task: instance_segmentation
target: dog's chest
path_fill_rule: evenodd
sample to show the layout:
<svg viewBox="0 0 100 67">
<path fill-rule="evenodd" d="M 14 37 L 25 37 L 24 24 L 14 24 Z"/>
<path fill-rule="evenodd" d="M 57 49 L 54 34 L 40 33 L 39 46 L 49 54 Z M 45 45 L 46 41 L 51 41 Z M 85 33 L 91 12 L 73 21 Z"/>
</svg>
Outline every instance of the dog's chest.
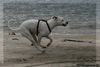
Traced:
<svg viewBox="0 0 100 67">
<path fill-rule="evenodd" d="M 38 30 L 38 33 L 46 35 L 47 34 L 49 34 L 49 30 L 47 24 L 44 22 L 40 22 L 39 26 L 37 30 Z"/>
</svg>

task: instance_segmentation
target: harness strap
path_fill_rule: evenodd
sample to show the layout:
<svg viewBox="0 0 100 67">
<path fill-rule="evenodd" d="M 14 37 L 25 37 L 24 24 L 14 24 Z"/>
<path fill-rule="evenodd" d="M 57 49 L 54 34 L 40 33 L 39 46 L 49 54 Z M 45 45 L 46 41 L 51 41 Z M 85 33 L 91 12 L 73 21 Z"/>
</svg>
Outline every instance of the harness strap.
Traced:
<svg viewBox="0 0 100 67">
<path fill-rule="evenodd" d="M 38 37 L 39 31 L 39 25 L 40 21 L 44 21 L 46 23 L 50 33 L 51 33 L 51 30 L 49 25 L 47 21 L 48 20 L 40 19 L 39 18 L 37 25 L 37 33 L 36 33 Z"/>
</svg>

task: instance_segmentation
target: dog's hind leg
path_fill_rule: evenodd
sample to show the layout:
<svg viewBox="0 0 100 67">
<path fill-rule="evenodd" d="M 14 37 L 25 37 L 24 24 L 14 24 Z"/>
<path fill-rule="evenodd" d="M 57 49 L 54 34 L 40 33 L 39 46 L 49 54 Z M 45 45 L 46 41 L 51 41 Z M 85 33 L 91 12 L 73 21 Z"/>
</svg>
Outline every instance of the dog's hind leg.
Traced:
<svg viewBox="0 0 100 67">
<path fill-rule="evenodd" d="M 34 43 L 34 45 L 39 51 L 44 52 L 45 50 L 39 46 L 37 44 L 33 38 L 30 32 L 26 30 L 23 32 L 20 33 L 30 41 L 33 43 Z"/>
</svg>

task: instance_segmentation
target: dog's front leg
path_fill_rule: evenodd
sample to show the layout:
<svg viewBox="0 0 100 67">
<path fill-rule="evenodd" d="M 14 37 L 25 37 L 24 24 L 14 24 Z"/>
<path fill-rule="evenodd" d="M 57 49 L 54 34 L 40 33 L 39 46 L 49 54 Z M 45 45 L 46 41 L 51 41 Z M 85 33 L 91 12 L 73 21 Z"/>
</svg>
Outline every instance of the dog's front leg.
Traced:
<svg viewBox="0 0 100 67">
<path fill-rule="evenodd" d="M 49 36 L 45 37 L 51 41 L 47 44 L 47 47 L 49 47 L 53 41 Z"/>
<path fill-rule="evenodd" d="M 38 45 L 42 47 L 42 48 L 46 48 L 50 46 L 53 41 L 49 36 L 47 36 L 45 37 L 51 41 L 47 44 L 47 46 L 40 45 L 42 44 L 41 43 L 42 36 L 39 35 L 38 38 Z"/>
<path fill-rule="evenodd" d="M 46 48 L 46 46 L 41 45 L 41 41 L 42 37 L 41 35 L 38 35 L 38 45 L 42 47 L 42 48 Z"/>
<path fill-rule="evenodd" d="M 37 44 L 38 42 L 38 40 L 36 36 L 32 34 L 33 38 L 34 39 Z M 33 46 L 33 43 L 30 45 Z"/>
</svg>

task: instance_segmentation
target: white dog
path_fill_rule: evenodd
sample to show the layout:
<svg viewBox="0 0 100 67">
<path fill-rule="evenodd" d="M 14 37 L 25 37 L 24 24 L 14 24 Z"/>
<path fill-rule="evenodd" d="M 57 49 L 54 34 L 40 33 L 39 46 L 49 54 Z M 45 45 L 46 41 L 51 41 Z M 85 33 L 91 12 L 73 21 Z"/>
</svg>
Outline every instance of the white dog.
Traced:
<svg viewBox="0 0 100 67">
<path fill-rule="evenodd" d="M 52 40 L 49 36 L 49 34 L 50 34 L 52 29 L 53 29 L 57 26 L 65 26 L 69 23 L 68 22 L 64 22 L 64 21 L 63 17 L 57 16 L 52 17 L 50 20 L 45 21 L 47 20 L 41 20 L 33 19 L 25 21 L 16 29 L 12 29 L 9 24 L 9 23 L 8 21 L 8 26 L 11 30 L 20 32 L 22 35 L 32 42 L 32 46 L 34 43 L 34 45 L 39 51 L 43 52 L 46 50 L 44 48 L 48 47 L 49 46 L 50 46 L 51 42 L 52 44 Z M 42 37 L 45 37 L 49 39 L 50 41 L 47 45 L 47 46 L 43 46 L 40 44 Z"/>
</svg>

